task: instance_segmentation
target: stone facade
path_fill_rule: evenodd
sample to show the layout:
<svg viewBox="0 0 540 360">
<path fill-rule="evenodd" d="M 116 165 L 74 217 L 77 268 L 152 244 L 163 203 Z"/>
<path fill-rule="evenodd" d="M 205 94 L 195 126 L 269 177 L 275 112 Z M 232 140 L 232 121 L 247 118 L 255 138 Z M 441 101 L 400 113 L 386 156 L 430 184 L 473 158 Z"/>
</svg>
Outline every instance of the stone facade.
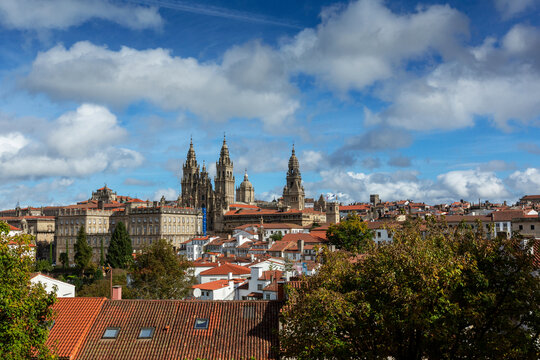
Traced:
<svg viewBox="0 0 540 360">
<path fill-rule="evenodd" d="M 138 251 L 160 239 L 167 239 L 175 248 L 179 248 L 182 242 L 200 234 L 202 226 L 202 216 L 197 210 L 167 206 L 163 206 L 153 203 L 138 203 L 138 207 L 134 204 L 128 204 L 124 207 L 109 209 L 102 209 L 90 206 L 76 205 L 61 209 L 57 217 L 56 246 L 56 260 L 69 247 L 69 261 L 73 263 L 74 247 L 80 227 L 84 225 L 87 236 L 87 240 L 93 251 L 93 261 L 99 263 L 102 243 L 106 255 L 112 233 L 120 221 L 124 223 L 132 242 L 133 250 Z"/>
<path fill-rule="evenodd" d="M 295 149 L 293 144 L 292 153 L 288 165 L 288 170 L 286 178 L 286 184 L 283 190 L 283 202 L 284 206 L 294 209 L 303 210 L 305 197 L 304 188 L 301 182 L 302 182 L 301 175 L 299 167 L 299 162 L 295 154 Z"/>
<path fill-rule="evenodd" d="M 244 176 L 244 180 L 236 190 L 236 201 L 239 202 L 252 205 L 253 204 L 255 204 L 254 189 L 253 185 L 251 183 L 248 178 L 247 170 L 246 169 Z"/>
<path fill-rule="evenodd" d="M 235 199 L 235 188 L 234 165 L 230 158 L 228 147 L 224 137 L 219 159 L 216 163 L 216 175 L 214 179 L 215 189 L 213 189 L 212 184 L 204 163 L 201 171 L 200 171 L 192 141 L 191 140 L 186 160 L 183 166 L 183 172 L 181 182 L 181 194 L 178 200 L 180 206 L 190 207 L 197 209 L 205 208 L 207 216 L 207 229 L 211 231 L 219 231 L 223 230 L 223 216 Z"/>
</svg>

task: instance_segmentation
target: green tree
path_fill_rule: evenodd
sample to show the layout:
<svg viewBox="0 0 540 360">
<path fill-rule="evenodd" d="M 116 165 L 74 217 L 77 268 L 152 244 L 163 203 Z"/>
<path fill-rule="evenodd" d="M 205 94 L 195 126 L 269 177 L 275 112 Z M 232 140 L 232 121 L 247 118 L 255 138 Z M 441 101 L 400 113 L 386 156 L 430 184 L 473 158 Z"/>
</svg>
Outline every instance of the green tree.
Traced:
<svg viewBox="0 0 540 360">
<path fill-rule="evenodd" d="M 132 285 L 136 297 L 146 299 L 182 299 L 190 294 L 191 287 L 194 283 L 194 279 L 189 273 L 191 263 L 182 256 L 178 256 L 171 245 L 165 239 L 161 239 L 150 246 L 145 248 L 141 254 L 138 254 L 132 267 L 131 276 L 133 280 Z"/>
<path fill-rule="evenodd" d="M 51 272 L 53 269 L 52 265 L 50 264 L 49 260 L 42 259 L 35 262 L 35 271 L 40 272 Z"/>
<path fill-rule="evenodd" d="M 105 264 L 104 244 L 103 238 L 101 238 L 100 243 L 100 265 L 102 268 Z"/>
<path fill-rule="evenodd" d="M 373 246 L 373 232 L 368 229 L 367 223 L 363 221 L 357 214 L 353 213 L 348 215 L 346 219 L 338 224 L 331 224 L 327 231 L 327 236 L 329 243 L 336 246 L 336 248 L 355 252 L 363 252 Z"/>
<path fill-rule="evenodd" d="M 69 252 L 69 248 L 68 239 L 66 239 L 66 248 L 64 261 L 62 261 L 64 269 L 65 267 L 69 268 L 70 266 L 70 262 L 69 257 L 70 259 Z"/>
<path fill-rule="evenodd" d="M 39 359 L 53 359 L 51 353 L 45 345 L 48 335 L 48 329 L 52 323 L 53 315 L 51 307 L 56 299 L 55 294 L 48 294 L 41 284 L 35 285 L 30 285 L 30 279 L 34 266 L 33 257 L 30 246 L 32 238 L 28 235 L 18 235 L 10 238 L 1 233 L 0 238 L 0 359 L 29 359 L 38 354 Z M 13 242 L 18 245 L 13 247 Z"/>
<path fill-rule="evenodd" d="M 123 222 L 118 222 L 118 223 L 112 234 L 109 246 L 106 260 L 108 264 L 114 268 L 128 269 L 133 260 L 132 253 L 132 247 L 131 240 L 129 236 L 126 228 Z"/>
<path fill-rule="evenodd" d="M 431 220 L 424 224 L 414 222 L 395 232 L 393 244 L 372 247 L 363 255 L 348 252 L 324 253 L 324 264 L 316 275 L 305 280 L 304 286 L 289 291 L 289 305 L 285 307 L 281 343 L 285 356 L 303 359 L 538 359 L 540 354 L 540 278 L 534 275 L 539 269 L 531 253 L 532 241 L 525 243 L 520 238 L 508 239 L 504 238 L 486 239 L 480 226 L 475 230 L 462 225 L 456 229 L 451 229 L 443 222 Z"/>
<path fill-rule="evenodd" d="M 62 266 L 65 270 L 66 266 L 69 266 L 69 260 L 68 253 L 64 252 L 62 252 L 61 254 L 60 252 L 59 259 L 62 264 Z"/>
<path fill-rule="evenodd" d="M 278 231 L 278 232 L 271 235 L 270 234 L 270 239 L 272 239 L 275 243 L 275 241 L 279 241 L 282 240 L 283 236 L 282 232 L 280 231 Z"/>
<path fill-rule="evenodd" d="M 74 257 L 74 261 L 78 269 L 82 273 L 89 268 L 90 263 L 92 256 L 92 247 L 88 244 L 84 224 L 79 229 L 76 241 L 74 245 L 74 249 L 75 253 Z"/>
<path fill-rule="evenodd" d="M 8 235 L 7 234 L 9 233 L 10 229 L 9 225 L 5 222 L 4 221 L 0 221 L 0 234 Z"/>
</svg>

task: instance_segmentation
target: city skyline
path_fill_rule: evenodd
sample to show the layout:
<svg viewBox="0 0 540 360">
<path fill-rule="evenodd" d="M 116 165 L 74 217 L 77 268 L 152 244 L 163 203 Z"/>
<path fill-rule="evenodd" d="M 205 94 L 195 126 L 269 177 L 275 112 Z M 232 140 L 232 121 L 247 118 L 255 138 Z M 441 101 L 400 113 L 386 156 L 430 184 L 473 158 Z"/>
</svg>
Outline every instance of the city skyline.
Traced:
<svg viewBox="0 0 540 360">
<path fill-rule="evenodd" d="M 499 0 L 468 3 L 457 1 L 387 1 L 365 0 L 349 2 L 318 1 L 257 3 L 210 1 L 198 2 L 166 0 L 100 1 L 54 0 L 43 3 L 26 0 L 4 0 L 0 5 L 0 123 L 4 131 L 0 135 L 0 207 L 59 205 L 88 199 L 90 192 L 106 183 L 119 194 L 153 200 L 179 197 L 181 169 L 192 137 L 199 164 L 206 163 L 212 180 L 225 132 L 238 186 L 246 168 L 257 199 L 269 200 L 281 196 L 291 147 L 295 145 L 307 198 L 336 193 L 342 202 L 369 201 L 369 194 L 379 194 L 383 200 L 411 199 L 432 204 L 460 200 L 515 201 L 525 194 L 540 193 L 540 98 L 540 53 L 539 2 L 532 0 Z"/>
</svg>

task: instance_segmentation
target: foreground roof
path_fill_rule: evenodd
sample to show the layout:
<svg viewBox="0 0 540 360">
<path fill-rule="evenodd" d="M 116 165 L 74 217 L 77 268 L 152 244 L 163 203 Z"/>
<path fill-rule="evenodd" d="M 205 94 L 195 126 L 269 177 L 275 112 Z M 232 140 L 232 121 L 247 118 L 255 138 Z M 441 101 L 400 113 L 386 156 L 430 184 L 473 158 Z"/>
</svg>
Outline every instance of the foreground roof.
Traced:
<svg viewBox="0 0 540 360">
<path fill-rule="evenodd" d="M 57 302 L 53 305 L 53 309 L 56 314 L 53 327 L 50 332 L 46 345 L 55 351 L 59 358 L 64 359 L 74 359 L 84 344 L 85 339 L 88 334 L 93 323 L 106 299 L 104 298 L 94 298 L 77 297 L 73 298 L 58 298 Z"/>
<path fill-rule="evenodd" d="M 277 359 L 278 339 L 277 331 L 280 302 L 260 301 L 192 301 L 170 300 L 110 300 L 105 302 L 90 332 L 85 345 L 78 358 L 83 359 L 234 359 Z M 104 332 L 108 327 L 117 327 L 119 331 L 116 339 L 102 339 Z M 152 327 L 154 331 L 151 339 L 138 339 L 141 328 Z M 196 319 L 208 319 L 207 329 L 195 329 Z"/>
</svg>

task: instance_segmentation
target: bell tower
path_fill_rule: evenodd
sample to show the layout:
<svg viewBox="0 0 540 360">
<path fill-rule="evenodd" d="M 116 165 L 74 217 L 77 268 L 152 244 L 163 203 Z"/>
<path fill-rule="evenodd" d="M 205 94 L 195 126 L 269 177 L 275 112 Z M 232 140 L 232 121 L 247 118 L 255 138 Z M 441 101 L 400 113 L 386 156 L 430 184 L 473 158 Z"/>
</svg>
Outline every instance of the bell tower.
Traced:
<svg viewBox="0 0 540 360">
<path fill-rule="evenodd" d="M 286 184 L 283 191 L 283 200 L 285 205 L 290 207 L 293 209 L 303 210 L 305 202 L 305 196 L 304 189 L 301 182 L 302 182 L 301 175 L 299 167 L 299 162 L 295 154 L 294 144 L 292 148 L 292 153 L 288 165 L 288 170 L 286 178 Z"/>
<path fill-rule="evenodd" d="M 186 161 L 183 165 L 183 173 L 181 181 L 181 188 L 182 192 L 181 196 L 182 202 L 182 206 L 194 207 L 198 206 L 198 186 L 199 174 L 199 166 L 197 163 L 195 151 L 193 145 L 192 138 L 191 140 L 189 149 L 187 155 Z"/>
<path fill-rule="evenodd" d="M 230 158 L 225 136 L 224 135 L 223 143 L 220 154 L 220 158 L 216 164 L 215 188 L 216 196 L 221 198 L 224 209 L 227 208 L 230 204 L 234 203 L 235 197 L 235 179 L 233 171 L 233 163 Z"/>
</svg>

